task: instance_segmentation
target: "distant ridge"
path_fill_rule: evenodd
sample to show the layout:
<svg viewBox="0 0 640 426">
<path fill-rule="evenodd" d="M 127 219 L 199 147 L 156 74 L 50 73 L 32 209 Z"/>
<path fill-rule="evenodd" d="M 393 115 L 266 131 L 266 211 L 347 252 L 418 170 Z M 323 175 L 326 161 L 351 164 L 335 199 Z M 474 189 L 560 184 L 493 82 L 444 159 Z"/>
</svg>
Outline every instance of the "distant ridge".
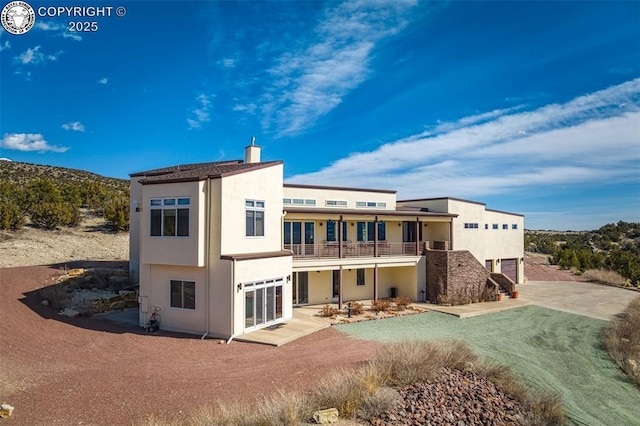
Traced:
<svg viewBox="0 0 640 426">
<path fill-rule="evenodd" d="M 25 185 L 39 178 L 46 178 L 54 180 L 58 183 L 86 183 L 91 182 L 100 183 L 110 187 L 126 190 L 128 190 L 129 184 L 129 180 L 106 177 L 90 172 L 74 169 L 44 165 L 40 165 L 13 161 L 9 159 L 3 158 L 0 161 L 0 182 L 8 182 L 20 185 Z"/>
</svg>

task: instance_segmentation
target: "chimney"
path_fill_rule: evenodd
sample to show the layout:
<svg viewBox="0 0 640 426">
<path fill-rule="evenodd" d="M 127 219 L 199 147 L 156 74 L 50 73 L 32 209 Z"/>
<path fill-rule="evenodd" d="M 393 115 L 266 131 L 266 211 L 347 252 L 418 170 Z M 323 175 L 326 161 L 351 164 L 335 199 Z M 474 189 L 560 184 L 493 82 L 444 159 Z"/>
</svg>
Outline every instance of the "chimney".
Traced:
<svg viewBox="0 0 640 426">
<path fill-rule="evenodd" d="M 255 145 L 255 137 L 251 137 L 251 144 L 245 148 L 245 163 L 260 163 L 261 146 Z"/>
</svg>

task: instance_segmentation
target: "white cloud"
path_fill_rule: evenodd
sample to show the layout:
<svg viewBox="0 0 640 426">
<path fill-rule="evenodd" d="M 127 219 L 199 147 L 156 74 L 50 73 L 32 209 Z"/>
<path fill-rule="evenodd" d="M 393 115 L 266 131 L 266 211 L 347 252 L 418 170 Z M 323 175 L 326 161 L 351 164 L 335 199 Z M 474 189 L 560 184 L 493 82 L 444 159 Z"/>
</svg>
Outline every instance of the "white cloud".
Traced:
<svg viewBox="0 0 640 426">
<path fill-rule="evenodd" d="M 6 41 L 2 44 L 0 44 L 0 52 L 4 50 L 6 50 L 10 48 L 11 46 L 9 42 L 10 41 Z"/>
<path fill-rule="evenodd" d="M 62 128 L 66 130 L 71 130 L 80 132 L 84 132 L 85 128 L 83 124 L 77 121 L 76 122 L 72 122 L 66 123 L 62 125 Z"/>
<path fill-rule="evenodd" d="M 109 81 L 108 78 L 105 77 L 98 80 L 98 82 L 99 84 L 106 85 L 108 82 Z"/>
<path fill-rule="evenodd" d="M 57 31 L 66 30 L 66 28 L 63 24 L 52 21 L 38 21 L 35 25 L 36 28 L 45 31 Z"/>
<path fill-rule="evenodd" d="M 40 45 L 33 48 L 29 48 L 24 52 L 18 56 L 14 57 L 14 62 L 24 65 L 43 63 L 49 61 L 56 61 L 62 52 L 58 52 L 57 54 L 51 54 L 45 55 L 40 51 L 41 47 Z"/>
<path fill-rule="evenodd" d="M 406 26 L 412 6 L 417 3 L 406 1 L 373 1 L 355 0 L 339 4 L 331 3 L 313 33 L 313 39 L 279 57 L 276 64 L 267 71 L 273 80 L 261 100 L 264 129 L 273 128 L 279 136 L 299 134 L 315 124 L 318 119 L 332 110 L 341 103 L 343 98 L 371 75 L 369 64 L 376 44 L 383 39 L 399 32 Z"/>
<path fill-rule="evenodd" d="M 35 28 L 47 32 L 55 32 L 54 36 L 61 36 L 64 38 L 69 38 L 76 41 L 81 41 L 83 37 L 76 32 L 70 32 L 67 27 L 63 24 L 52 21 L 39 21 L 35 23 Z"/>
<path fill-rule="evenodd" d="M 190 129 L 196 129 L 201 128 L 203 122 L 210 122 L 210 108 L 211 102 L 206 94 L 201 94 L 196 97 L 197 105 L 191 112 L 195 117 L 187 118 L 187 122 Z"/>
<path fill-rule="evenodd" d="M 237 60 L 232 58 L 223 58 L 222 60 L 218 61 L 218 65 L 219 64 L 226 68 L 234 68 L 237 64 Z"/>
<path fill-rule="evenodd" d="M 552 104 L 530 111 L 499 110 L 461 119 L 454 123 L 437 125 L 431 130 L 385 144 L 370 152 L 353 153 L 316 172 L 294 176 L 289 181 L 300 183 L 322 183 L 328 185 L 373 187 L 399 189 L 401 198 L 448 195 L 464 197 L 503 193 L 533 185 L 548 186 L 594 182 L 637 182 L 639 178 L 637 171 L 640 160 L 640 78 L 576 98 L 563 104 Z"/>
<path fill-rule="evenodd" d="M 37 151 L 42 153 L 47 151 L 58 152 L 65 152 L 70 148 L 50 145 L 48 143 L 41 134 L 19 133 L 12 133 L 10 134 L 5 134 L 3 138 L 0 142 L 0 147 L 5 149 L 23 151 Z"/>
</svg>

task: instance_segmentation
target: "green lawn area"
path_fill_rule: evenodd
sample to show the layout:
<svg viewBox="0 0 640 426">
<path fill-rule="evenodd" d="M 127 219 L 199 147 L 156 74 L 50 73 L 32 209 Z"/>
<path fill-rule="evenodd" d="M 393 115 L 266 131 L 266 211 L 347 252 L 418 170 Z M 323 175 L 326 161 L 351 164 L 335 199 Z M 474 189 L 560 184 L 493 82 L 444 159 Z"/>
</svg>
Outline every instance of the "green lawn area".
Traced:
<svg viewBox="0 0 640 426">
<path fill-rule="evenodd" d="M 424 340 L 457 339 L 467 342 L 479 356 L 502 365 L 510 366 L 521 379 L 523 383 L 534 387 L 553 391 L 562 397 L 568 419 L 575 424 L 594 425 L 640 425 L 640 391 L 630 383 L 609 357 L 602 343 L 602 335 L 608 323 L 604 321 L 535 306 L 529 306 L 498 313 L 463 319 L 441 313 L 431 312 L 388 319 L 340 325 L 335 328 L 349 335 L 363 339 L 386 342 L 414 339 Z"/>
</svg>

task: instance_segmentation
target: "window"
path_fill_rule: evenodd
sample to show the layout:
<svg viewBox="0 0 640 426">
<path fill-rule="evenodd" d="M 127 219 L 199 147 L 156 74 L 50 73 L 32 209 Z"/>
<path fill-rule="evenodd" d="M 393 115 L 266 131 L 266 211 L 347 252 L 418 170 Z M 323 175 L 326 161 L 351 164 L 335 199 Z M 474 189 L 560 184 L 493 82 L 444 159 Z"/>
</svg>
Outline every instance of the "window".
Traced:
<svg viewBox="0 0 640 426">
<path fill-rule="evenodd" d="M 338 221 L 327 221 L 326 236 L 326 241 L 330 242 L 334 242 L 338 241 L 338 234 L 337 236 L 338 225 L 337 227 Z M 342 222 L 342 241 L 347 241 L 347 222 Z"/>
<path fill-rule="evenodd" d="M 170 280 L 170 306 L 175 308 L 188 309 L 195 309 L 195 282 L 190 281 Z"/>
<path fill-rule="evenodd" d="M 508 230 L 508 224 L 503 224 L 502 227 L 503 230 Z"/>
<path fill-rule="evenodd" d="M 154 236 L 175 237 L 173 236 L 185 237 L 189 237 L 189 214 L 190 198 L 164 198 L 160 199 L 150 199 L 150 235 Z"/>
<path fill-rule="evenodd" d="M 375 222 L 357 222 L 357 241 L 363 242 L 364 241 L 374 241 L 374 230 Z M 386 240 L 386 226 L 385 222 L 378 222 L 378 241 Z"/>
<path fill-rule="evenodd" d="M 478 223 L 464 223 L 464 228 L 467 229 L 478 229 L 479 225 Z"/>
<path fill-rule="evenodd" d="M 356 270 L 357 280 L 357 286 L 364 286 L 365 284 L 365 269 L 358 269 Z"/>
<path fill-rule="evenodd" d="M 258 200 L 246 200 L 245 203 L 246 225 L 246 236 L 251 237 L 260 236 L 264 236 L 264 230 L 265 214 L 264 210 L 266 202 Z"/>
<path fill-rule="evenodd" d="M 492 229 L 497 230 L 498 228 L 498 224 L 492 224 Z"/>
<path fill-rule="evenodd" d="M 347 201 L 341 200 L 326 200 L 325 203 L 326 206 L 331 207 L 347 207 Z"/>
<path fill-rule="evenodd" d="M 311 206 L 315 206 L 316 204 L 316 200 L 314 199 L 284 198 L 283 200 L 283 204 L 286 205 L 295 205 L 300 206 L 304 205 Z"/>
<path fill-rule="evenodd" d="M 356 207 L 359 208 L 386 208 L 386 202 L 363 201 L 362 201 L 357 201 L 356 203 Z"/>
<path fill-rule="evenodd" d="M 489 225 L 487 224 L 485 224 L 485 230 L 488 230 L 489 229 Z"/>
<path fill-rule="evenodd" d="M 518 225 L 516 224 L 512 224 L 512 230 L 516 230 L 518 229 Z"/>
</svg>

